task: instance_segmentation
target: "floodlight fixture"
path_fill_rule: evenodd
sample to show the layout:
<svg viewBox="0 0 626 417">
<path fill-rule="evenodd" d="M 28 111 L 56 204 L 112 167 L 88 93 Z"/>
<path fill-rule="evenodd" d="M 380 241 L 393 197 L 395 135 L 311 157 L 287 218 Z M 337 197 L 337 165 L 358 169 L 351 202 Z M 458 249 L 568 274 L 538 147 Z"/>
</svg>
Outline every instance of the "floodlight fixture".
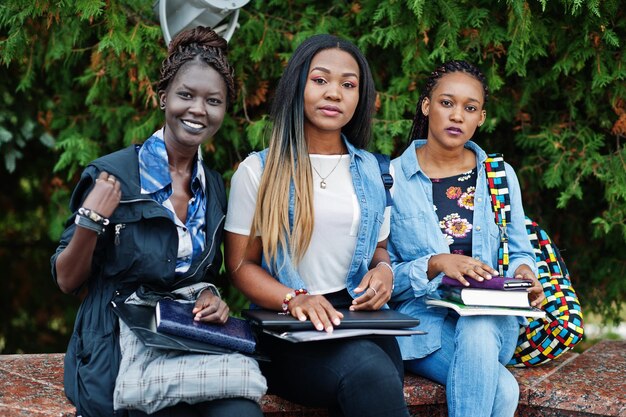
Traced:
<svg viewBox="0 0 626 417">
<path fill-rule="evenodd" d="M 181 31 L 201 25 L 210 27 L 228 42 L 236 29 L 239 15 L 239 9 L 248 3 L 250 0 L 157 0 L 153 7 L 155 12 L 159 18 L 164 37 L 167 44 L 169 44 L 172 38 Z"/>
</svg>

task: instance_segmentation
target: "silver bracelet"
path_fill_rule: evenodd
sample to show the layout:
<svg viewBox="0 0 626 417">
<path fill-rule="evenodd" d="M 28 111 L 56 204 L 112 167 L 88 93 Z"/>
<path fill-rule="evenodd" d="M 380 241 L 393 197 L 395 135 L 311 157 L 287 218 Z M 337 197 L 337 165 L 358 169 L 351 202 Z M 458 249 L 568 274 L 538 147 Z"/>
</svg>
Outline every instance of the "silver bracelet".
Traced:
<svg viewBox="0 0 626 417">
<path fill-rule="evenodd" d="M 101 226 L 105 226 L 109 224 L 109 219 L 101 215 L 93 210 L 86 208 L 82 207 L 78 209 L 78 214 L 85 217 L 94 222 L 103 225 Z"/>
<path fill-rule="evenodd" d="M 391 271 L 392 275 L 392 285 L 391 289 L 392 293 L 395 287 L 395 274 L 393 269 L 391 265 L 388 263 L 384 261 L 381 261 L 377 263 L 376 267 L 377 267 L 382 264 L 383 265 L 387 267 Z"/>
<path fill-rule="evenodd" d="M 77 214 L 74 223 L 78 226 L 95 232 L 99 235 L 105 232 L 105 227 L 99 223 L 92 220 L 90 218 L 80 214 Z"/>
</svg>

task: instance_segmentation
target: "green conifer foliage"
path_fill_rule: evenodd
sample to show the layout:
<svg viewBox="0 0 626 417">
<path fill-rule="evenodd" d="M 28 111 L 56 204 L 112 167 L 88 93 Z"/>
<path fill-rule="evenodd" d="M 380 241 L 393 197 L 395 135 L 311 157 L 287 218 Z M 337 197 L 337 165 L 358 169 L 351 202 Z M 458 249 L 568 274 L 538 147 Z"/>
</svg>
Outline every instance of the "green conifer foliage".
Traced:
<svg viewBox="0 0 626 417">
<path fill-rule="evenodd" d="M 379 93 L 372 149 L 397 156 L 406 145 L 415 105 L 426 77 L 437 64 L 447 59 L 465 59 L 475 63 L 487 74 L 491 91 L 487 121 L 474 139 L 489 151 L 501 152 L 516 169 L 522 185 L 527 213 L 543 225 L 562 249 L 584 308 L 617 317 L 626 289 L 623 249 L 626 242 L 626 152 L 623 142 L 626 132 L 626 13 L 621 0 L 458 0 L 372 0 L 329 2 L 271 0 L 250 2 L 241 10 L 240 25 L 230 42 L 230 58 L 236 70 L 238 95 L 221 130 L 205 147 L 206 160 L 229 179 L 237 165 L 251 150 L 267 146 L 267 112 L 277 80 L 291 52 L 305 38 L 321 31 L 347 37 L 361 47 L 370 61 Z M 3 0 L 0 7 L 0 171 L 12 196 L 42 194 L 24 211 L 24 217 L 4 215 L 16 211 L 11 199 L 3 197 L 2 234 L 22 235 L 33 227 L 25 216 L 36 216 L 53 241 L 57 238 L 66 215 L 67 198 L 83 166 L 95 157 L 131 143 L 140 143 L 162 124 L 155 90 L 165 46 L 151 0 L 87 0 L 61 1 Z"/>
</svg>

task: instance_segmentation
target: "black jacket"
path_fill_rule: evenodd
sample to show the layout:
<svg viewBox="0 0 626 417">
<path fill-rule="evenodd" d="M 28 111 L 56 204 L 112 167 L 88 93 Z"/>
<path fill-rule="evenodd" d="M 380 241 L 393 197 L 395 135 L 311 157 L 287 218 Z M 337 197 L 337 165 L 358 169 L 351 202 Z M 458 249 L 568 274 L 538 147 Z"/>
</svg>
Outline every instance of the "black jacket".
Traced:
<svg viewBox="0 0 626 417">
<path fill-rule="evenodd" d="M 53 276 L 56 282 L 55 261 L 60 252 L 67 246 L 75 230 L 74 215 L 93 186 L 100 171 L 107 171 L 120 181 L 122 194 L 120 205 L 111 216 L 106 232 L 99 236 L 93 259 L 91 276 L 87 282 L 87 294 L 78 311 L 74 328 L 65 358 L 64 383 L 66 396 L 77 406 L 77 414 L 86 417 L 107 416 L 123 416 L 124 412 L 115 413 L 113 409 L 113 391 L 120 360 L 118 319 L 109 307 L 112 300 L 122 301 L 135 290 L 145 295 L 166 293 L 178 288 L 201 282 L 211 282 L 217 275 L 222 263 L 221 249 L 223 226 L 227 204 L 223 182 L 219 174 L 205 167 L 207 200 L 206 215 L 206 245 L 202 256 L 195 259 L 187 272 L 180 277 L 175 276 L 178 241 L 177 229 L 164 207 L 150 198 L 140 193 L 139 171 L 137 153 L 139 146 L 134 145 L 93 161 L 84 171 L 71 197 L 70 208 L 73 214 L 68 220 L 58 248 L 51 259 Z"/>
</svg>

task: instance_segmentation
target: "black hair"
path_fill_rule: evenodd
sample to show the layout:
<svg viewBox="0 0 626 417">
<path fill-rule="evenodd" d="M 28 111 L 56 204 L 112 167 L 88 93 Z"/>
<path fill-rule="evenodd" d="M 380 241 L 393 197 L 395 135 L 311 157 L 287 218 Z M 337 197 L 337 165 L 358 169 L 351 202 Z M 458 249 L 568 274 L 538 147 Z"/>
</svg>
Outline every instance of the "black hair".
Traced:
<svg viewBox="0 0 626 417">
<path fill-rule="evenodd" d="M 422 103 L 425 97 L 431 98 L 432 91 L 437 85 L 439 80 L 446 74 L 460 71 L 469 74 L 481 82 L 483 88 L 484 104 L 486 104 L 489 96 L 489 91 L 486 79 L 483 73 L 474 65 L 468 62 L 459 60 L 453 60 L 444 63 L 437 67 L 430 75 L 422 92 L 417 104 L 408 140 L 410 142 L 415 139 L 426 139 L 428 131 L 428 117 L 422 113 Z"/>
<path fill-rule="evenodd" d="M 223 78 L 227 87 L 228 93 L 228 104 L 232 103 L 235 99 L 234 72 L 227 59 L 227 41 L 210 28 L 201 26 L 198 26 L 192 29 L 181 32 L 174 37 L 170 43 L 168 49 L 168 55 L 162 63 L 160 79 L 158 85 L 158 91 L 165 91 L 174 77 L 185 64 L 194 60 L 198 60 L 207 64 L 214 68 Z"/>
</svg>

